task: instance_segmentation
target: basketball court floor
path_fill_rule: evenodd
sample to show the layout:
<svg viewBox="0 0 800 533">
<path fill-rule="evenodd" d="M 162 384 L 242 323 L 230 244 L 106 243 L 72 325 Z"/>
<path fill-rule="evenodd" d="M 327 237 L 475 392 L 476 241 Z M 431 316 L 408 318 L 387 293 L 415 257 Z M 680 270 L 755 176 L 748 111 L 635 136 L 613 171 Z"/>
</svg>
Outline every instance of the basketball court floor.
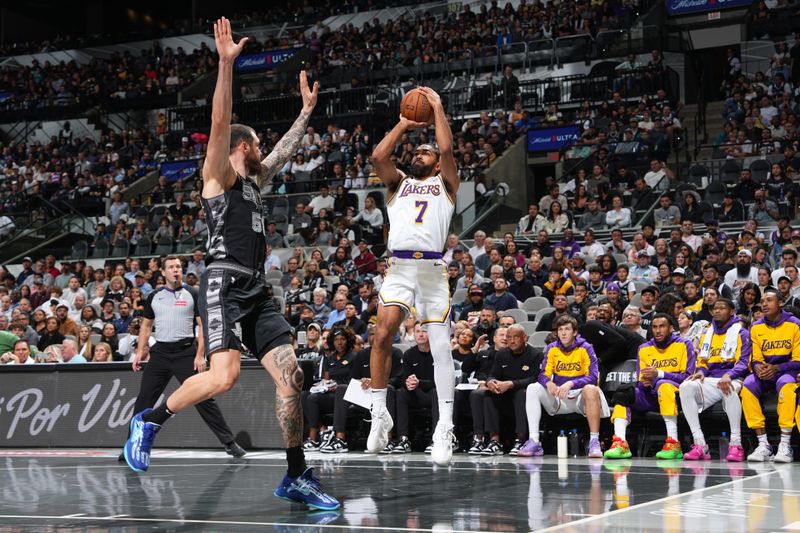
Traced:
<svg viewBox="0 0 800 533">
<path fill-rule="evenodd" d="M 38 531 L 268 531 L 301 532 L 356 531 L 441 532 L 562 531 L 587 532 L 612 531 L 780 532 L 800 531 L 800 468 L 797 463 L 787 465 L 731 464 L 715 461 L 701 464 L 645 459 L 611 462 L 603 460 L 456 456 L 450 468 L 433 468 L 427 456 L 420 454 L 380 457 L 354 453 L 332 457 L 308 453 L 309 463 L 323 480 L 325 488 L 343 502 L 341 512 L 310 512 L 272 497 L 272 491 L 285 471 L 283 452 L 252 452 L 243 460 L 233 460 L 220 451 L 187 451 L 155 450 L 149 473 L 138 475 L 116 460 L 118 450 L 0 450 L 0 532 Z"/>
</svg>

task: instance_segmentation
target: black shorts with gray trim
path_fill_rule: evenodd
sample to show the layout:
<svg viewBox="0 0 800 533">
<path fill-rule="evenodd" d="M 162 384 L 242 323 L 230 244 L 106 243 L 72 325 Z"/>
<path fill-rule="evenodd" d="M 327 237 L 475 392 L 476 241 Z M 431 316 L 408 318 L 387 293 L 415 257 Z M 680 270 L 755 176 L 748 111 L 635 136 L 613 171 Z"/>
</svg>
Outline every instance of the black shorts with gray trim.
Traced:
<svg viewBox="0 0 800 533">
<path fill-rule="evenodd" d="M 207 357 L 217 351 L 232 349 L 246 352 L 245 347 L 259 359 L 272 349 L 285 344 L 291 344 L 291 327 L 280 313 L 279 305 L 269 293 L 263 275 L 241 266 L 215 262 L 201 275 L 200 284 L 199 307 L 205 341 L 205 352 Z"/>
</svg>

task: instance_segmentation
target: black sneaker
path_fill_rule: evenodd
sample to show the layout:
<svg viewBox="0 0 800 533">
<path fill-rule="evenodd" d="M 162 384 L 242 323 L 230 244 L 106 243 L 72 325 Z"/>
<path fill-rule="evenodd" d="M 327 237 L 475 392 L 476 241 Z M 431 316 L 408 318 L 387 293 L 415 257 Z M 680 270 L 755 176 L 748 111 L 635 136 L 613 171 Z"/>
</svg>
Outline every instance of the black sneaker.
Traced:
<svg viewBox="0 0 800 533">
<path fill-rule="evenodd" d="M 518 439 L 516 439 L 514 444 L 510 450 L 509 455 L 513 456 L 517 456 L 519 451 L 520 451 L 524 444 L 524 442 Z"/>
<path fill-rule="evenodd" d="M 233 456 L 235 458 L 241 458 L 245 456 L 246 452 L 239 444 L 233 441 L 224 446 L 225 452 L 229 455 Z"/>
<path fill-rule="evenodd" d="M 392 454 L 394 450 L 395 446 L 395 444 L 393 441 L 389 441 L 386 446 L 380 453 L 383 454 Z"/>
<path fill-rule="evenodd" d="M 335 436 L 327 443 L 320 448 L 320 452 L 324 454 L 328 454 L 349 453 L 349 449 L 347 443 L 343 440 Z"/>
<path fill-rule="evenodd" d="M 394 447 L 392 451 L 393 454 L 401 454 L 410 453 L 412 450 L 409 441 L 407 437 L 403 437 L 397 442 L 396 442 Z"/>
<path fill-rule="evenodd" d="M 302 446 L 303 450 L 308 451 L 314 451 L 319 450 L 320 446 L 321 446 L 320 442 L 312 440 L 311 438 L 306 438 Z"/>
<path fill-rule="evenodd" d="M 468 450 L 468 454 L 473 455 L 481 455 L 484 449 L 484 445 L 482 441 L 474 438 L 472 445 Z"/>
<path fill-rule="evenodd" d="M 484 447 L 482 451 L 482 455 L 492 456 L 497 455 L 503 455 L 503 450 L 501 446 L 498 441 L 490 440 L 490 442 Z"/>
</svg>

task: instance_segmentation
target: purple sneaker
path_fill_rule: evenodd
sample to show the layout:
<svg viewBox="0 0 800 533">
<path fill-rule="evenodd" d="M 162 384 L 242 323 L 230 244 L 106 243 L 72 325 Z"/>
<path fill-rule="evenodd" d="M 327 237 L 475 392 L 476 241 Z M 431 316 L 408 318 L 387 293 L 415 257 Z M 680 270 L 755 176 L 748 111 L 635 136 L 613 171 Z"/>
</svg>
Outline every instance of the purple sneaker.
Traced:
<svg viewBox="0 0 800 533">
<path fill-rule="evenodd" d="M 588 451 L 587 456 L 590 458 L 603 458 L 603 452 L 598 438 L 592 438 L 588 445 Z"/>
<path fill-rule="evenodd" d="M 524 457 L 529 457 L 540 456 L 544 455 L 543 447 L 540 442 L 536 442 L 531 439 L 528 439 L 517 453 L 517 456 Z"/>
</svg>

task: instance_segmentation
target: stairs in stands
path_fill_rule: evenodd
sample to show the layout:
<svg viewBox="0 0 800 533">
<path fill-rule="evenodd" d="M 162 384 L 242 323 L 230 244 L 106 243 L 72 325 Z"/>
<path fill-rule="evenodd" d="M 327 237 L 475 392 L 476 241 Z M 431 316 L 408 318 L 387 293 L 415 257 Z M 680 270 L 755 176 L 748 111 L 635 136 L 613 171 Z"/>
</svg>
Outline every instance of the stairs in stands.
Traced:
<svg viewBox="0 0 800 533">
<path fill-rule="evenodd" d="M 705 140 L 696 138 L 695 131 L 695 118 L 697 114 L 697 104 L 685 105 L 682 115 L 684 119 L 683 125 L 688 133 L 688 145 L 692 154 L 693 159 L 699 161 L 711 159 L 712 155 L 712 148 L 702 148 L 695 159 L 694 154 L 695 148 L 701 144 L 707 145 L 712 144 L 718 135 L 724 131 L 725 120 L 722 117 L 722 112 L 724 105 L 724 101 L 708 102 L 706 108 L 706 136 Z"/>
</svg>

